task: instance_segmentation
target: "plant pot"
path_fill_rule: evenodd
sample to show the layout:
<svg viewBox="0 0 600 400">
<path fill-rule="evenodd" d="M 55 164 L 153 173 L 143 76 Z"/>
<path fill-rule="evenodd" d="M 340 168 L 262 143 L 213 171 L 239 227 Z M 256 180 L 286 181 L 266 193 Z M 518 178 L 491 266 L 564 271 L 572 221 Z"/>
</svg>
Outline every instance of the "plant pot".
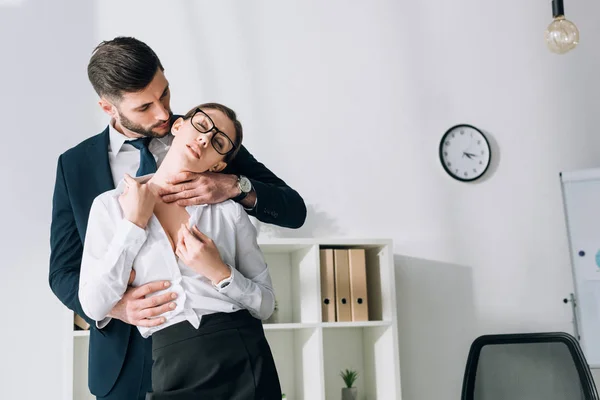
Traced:
<svg viewBox="0 0 600 400">
<path fill-rule="evenodd" d="M 351 388 L 342 388 L 342 393 L 341 391 L 342 396 L 341 399 L 344 400 L 357 400 L 358 398 L 357 388 L 353 387 Z"/>
</svg>

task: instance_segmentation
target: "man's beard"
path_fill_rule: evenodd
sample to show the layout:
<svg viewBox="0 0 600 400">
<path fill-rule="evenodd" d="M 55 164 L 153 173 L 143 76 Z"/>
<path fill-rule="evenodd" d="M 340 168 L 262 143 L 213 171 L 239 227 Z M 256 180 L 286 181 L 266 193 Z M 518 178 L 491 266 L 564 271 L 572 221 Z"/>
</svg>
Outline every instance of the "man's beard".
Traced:
<svg viewBox="0 0 600 400">
<path fill-rule="evenodd" d="M 119 121 L 122 127 L 130 131 L 145 137 L 164 137 L 170 131 L 168 130 L 163 133 L 158 133 L 153 131 L 153 129 L 163 124 L 166 121 L 159 122 L 153 125 L 149 128 L 146 128 L 141 125 L 137 124 L 130 120 L 123 114 L 119 112 Z M 169 110 L 169 122 L 172 120 L 173 113 Z M 169 123 L 169 129 L 171 124 Z"/>
</svg>

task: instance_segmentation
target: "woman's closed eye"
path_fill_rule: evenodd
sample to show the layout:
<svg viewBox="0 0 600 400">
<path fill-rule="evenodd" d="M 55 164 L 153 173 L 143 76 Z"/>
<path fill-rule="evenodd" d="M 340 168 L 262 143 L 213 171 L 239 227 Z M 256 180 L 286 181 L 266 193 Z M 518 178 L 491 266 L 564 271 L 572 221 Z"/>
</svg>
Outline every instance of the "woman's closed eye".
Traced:
<svg viewBox="0 0 600 400">
<path fill-rule="evenodd" d="M 223 139 L 219 136 L 218 135 L 214 142 L 217 146 L 219 150 L 222 150 L 225 146 L 224 139 Z"/>
<path fill-rule="evenodd" d="M 197 127 L 203 131 L 203 132 L 207 132 L 208 131 L 208 127 L 206 123 L 206 122 L 203 121 L 201 122 L 196 123 Z"/>
</svg>

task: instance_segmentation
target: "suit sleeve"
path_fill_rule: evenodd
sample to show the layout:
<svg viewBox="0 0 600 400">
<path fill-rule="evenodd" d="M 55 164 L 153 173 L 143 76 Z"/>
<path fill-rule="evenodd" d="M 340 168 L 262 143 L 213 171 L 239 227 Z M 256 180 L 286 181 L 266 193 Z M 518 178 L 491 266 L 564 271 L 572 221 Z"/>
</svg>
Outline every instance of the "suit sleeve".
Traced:
<svg viewBox="0 0 600 400">
<path fill-rule="evenodd" d="M 304 201 L 300 195 L 250 154 L 243 145 L 232 162 L 233 168 L 236 172 L 249 178 L 256 192 L 257 198 L 257 204 L 253 209 L 247 210 L 248 214 L 254 216 L 259 220 L 263 222 L 289 228 L 299 228 L 304 224 L 306 217 L 306 207 Z"/>
<path fill-rule="evenodd" d="M 86 320 L 91 326 L 96 324 L 83 311 L 78 296 L 78 292 L 83 245 L 79 236 L 73 211 L 64 177 L 62 155 L 58 161 L 56 179 L 53 200 L 50 240 L 51 250 L 49 272 L 49 282 L 51 290 L 63 304 Z"/>
</svg>

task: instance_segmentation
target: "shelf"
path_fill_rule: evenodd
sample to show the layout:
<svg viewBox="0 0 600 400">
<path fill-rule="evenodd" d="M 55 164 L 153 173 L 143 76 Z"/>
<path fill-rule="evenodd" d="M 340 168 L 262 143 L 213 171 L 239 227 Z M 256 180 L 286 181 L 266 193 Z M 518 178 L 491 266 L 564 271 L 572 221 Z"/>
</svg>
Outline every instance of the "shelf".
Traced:
<svg viewBox="0 0 600 400">
<path fill-rule="evenodd" d="M 344 386 L 339 372 L 346 369 L 356 370 L 359 374 L 356 384 L 359 399 L 374 399 L 399 398 L 398 383 L 395 377 L 399 375 L 399 367 L 397 363 L 397 346 L 395 342 L 394 327 L 390 326 L 366 326 L 359 329 L 351 328 L 330 329 L 323 331 L 323 354 L 325 395 L 326 399 L 340 398 L 340 387 Z M 389 393 L 396 393 L 396 397 L 389 397 Z"/>
<path fill-rule="evenodd" d="M 318 323 L 320 319 L 320 291 L 318 283 L 319 276 L 317 266 L 319 262 L 319 247 L 314 245 L 297 247 L 292 245 L 284 244 L 283 246 L 267 247 L 261 246 L 270 274 L 278 308 L 274 317 L 277 323 Z"/>
<path fill-rule="evenodd" d="M 263 324 L 264 330 L 278 330 L 299 329 L 322 328 L 348 328 L 383 327 L 387 327 L 392 325 L 392 321 L 362 321 L 358 322 L 336 322 L 314 323 L 285 323 Z"/>
<path fill-rule="evenodd" d="M 321 246 L 337 246 L 350 247 L 354 246 L 364 248 L 387 246 L 392 244 L 391 240 L 387 239 L 371 239 L 341 238 L 329 238 L 325 239 L 313 238 L 300 239 L 294 238 L 266 238 L 264 239 L 258 238 L 258 243 L 262 250 L 266 252 L 273 251 L 277 249 L 284 251 L 296 250 L 300 248 L 316 245 Z"/>
<path fill-rule="evenodd" d="M 323 399 L 322 382 L 322 338 L 321 331 L 317 329 L 296 329 L 287 331 L 279 330 L 267 330 L 265 334 L 274 358 L 282 390 L 289 400 L 308 399 Z"/>
<path fill-rule="evenodd" d="M 315 323 L 273 323 L 271 324 L 263 324 L 263 328 L 265 331 L 270 330 L 276 331 L 277 330 L 283 330 L 306 329 L 317 328 L 319 324 Z"/>
<path fill-rule="evenodd" d="M 89 336 L 89 331 L 77 331 L 73 333 L 86 333 L 86 335 L 81 334 L 76 336 L 77 337 L 86 339 L 73 340 L 73 360 L 72 358 L 73 365 L 72 392 L 73 400 L 94 400 L 97 398 L 91 395 L 88 388 L 88 358 Z"/>
<path fill-rule="evenodd" d="M 387 321 L 363 321 L 359 322 L 329 322 L 318 324 L 324 328 L 353 328 L 374 327 L 384 327 L 391 326 L 393 322 Z"/>
<path fill-rule="evenodd" d="M 360 322 L 338 322 L 316 323 L 277 323 L 263 324 L 263 329 L 266 331 L 279 331 L 303 329 L 326 328 L 353 328 L 376 327 L 384 327 L 389 326 L 393 323 L 389 321 L 364 321 Z M 77 338 L 84 337 L 89 337 L 89 331 L 73 331 L 73 337 Z"/>
</svg>

